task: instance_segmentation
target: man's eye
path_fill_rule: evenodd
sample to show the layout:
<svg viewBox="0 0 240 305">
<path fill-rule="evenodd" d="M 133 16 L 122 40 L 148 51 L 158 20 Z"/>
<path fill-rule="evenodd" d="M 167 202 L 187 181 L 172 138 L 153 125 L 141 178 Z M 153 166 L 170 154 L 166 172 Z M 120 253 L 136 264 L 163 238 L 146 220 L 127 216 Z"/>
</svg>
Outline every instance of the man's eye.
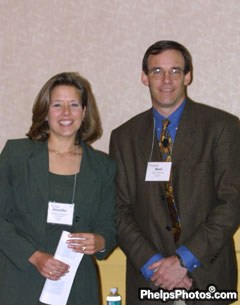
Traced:
<svg viewBox="0 0 240 305">
<path fill-rule="evenodd" d="M 174 69 L 173 68 L 171 72 L 173 73 L 171 74 L 179 74 L 181 72 L 180 69 L 175 68 Z"/>
<path fill-rule="evenodd" d="M 157 74 L 162 74 L 162 70 L 159 68 L 158 68 L 154 70 L 154 73 Z"/>
</svg>

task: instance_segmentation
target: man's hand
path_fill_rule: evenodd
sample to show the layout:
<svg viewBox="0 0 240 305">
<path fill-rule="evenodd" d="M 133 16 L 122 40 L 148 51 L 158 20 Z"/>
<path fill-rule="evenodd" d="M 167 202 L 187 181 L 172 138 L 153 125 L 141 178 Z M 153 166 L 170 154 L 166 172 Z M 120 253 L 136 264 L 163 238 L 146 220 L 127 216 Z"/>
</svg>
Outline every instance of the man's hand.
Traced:
<svg viewBox="0 0 240 305">
<path fill-rule="evenodd" d="M 176 256 L 172 256 L 163 259 L 153 264 L 148 269 L 155 270 L 154 274 L 151 278 L 155 286 L 163 288 L 168 290 L 172 290 L 174 288 L 184 288 L 189 289 L 192 285 L 192 279 L 189 278 L 187 274 L 187 269 L 181 266 L 179 260 Z"/>
</svg>

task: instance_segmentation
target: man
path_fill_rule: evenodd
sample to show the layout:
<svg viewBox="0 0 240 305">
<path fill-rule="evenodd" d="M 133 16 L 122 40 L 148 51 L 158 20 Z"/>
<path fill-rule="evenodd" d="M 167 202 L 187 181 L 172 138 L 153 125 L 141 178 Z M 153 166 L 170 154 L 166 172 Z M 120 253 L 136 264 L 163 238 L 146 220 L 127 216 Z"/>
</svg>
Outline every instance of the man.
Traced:
<svg viewBox="0 0 240 305">
<path fill-rule="evenodd" d="M 149 47 L 144 56 L 142 66 L 142 83 L 149 88 L 152 104 L 152 108 L 136 116 L 112 132 L 110 144 L 110 154 L 118 162 L 117 187 L 117 220 L 119 244 L 127 259 L 126 305 L 151 304 L 161 304 L 164 300 L 157 295 L 141 297 L 142 288 L 168 291 L 177 288 L 183 288 L 192 291 L 199 290 L 207 292 L 210 284 L 217 291 L 236 290 L 237 272 L 233 236 L 239 225 L 240 215 L 240 126 L 238 118 L 228 113 L 190 100 L 186 91 L 192 80 L 192 62 L 190 53 L 185 47 L 175 41 L 159 41 Z M 203 305 L 228 304 L 234 301 L 222 299 L 216 300 L 215 295 L 211 293 L 211 302 L 202 294 L 204 300 L 191 296 L 191 300 L 172 297 L 164 304 L 199 304 Z"/>
</svg>

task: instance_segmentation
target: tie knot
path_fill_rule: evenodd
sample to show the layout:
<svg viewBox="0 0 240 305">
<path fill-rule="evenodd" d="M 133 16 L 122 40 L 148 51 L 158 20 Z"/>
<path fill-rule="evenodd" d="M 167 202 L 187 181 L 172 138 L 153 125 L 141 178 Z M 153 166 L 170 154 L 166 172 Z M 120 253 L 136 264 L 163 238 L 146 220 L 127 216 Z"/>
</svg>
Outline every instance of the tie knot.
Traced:
<svg viewBox="0 0 240 305">
<path fill-rule="evenodd" d="M 163 129 L 166 129 L 170 123 L 170 120 L 168 119 L 164 119 L 162 122 Z"/>
</svg>

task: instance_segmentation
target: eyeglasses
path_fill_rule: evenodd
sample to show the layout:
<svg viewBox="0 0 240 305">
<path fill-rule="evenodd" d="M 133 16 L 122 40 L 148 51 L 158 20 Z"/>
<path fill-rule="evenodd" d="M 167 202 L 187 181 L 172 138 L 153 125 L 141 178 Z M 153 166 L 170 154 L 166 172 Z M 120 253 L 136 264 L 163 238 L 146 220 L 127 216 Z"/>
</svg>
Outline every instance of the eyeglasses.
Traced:
<svg viewBox="0 0 240 305">
<path fill-rule="evenodd" d="M 162 80 L 165 76 L 167 72 L 169 76 L 172 80 L 178 80 L 181 76 L 184 71 L 184 69 L 180 68 L 171 68 L 170 70 L 166 71 L 159 67 L 154 67 L 156 68 L 153 68 L 148 72 L 152 75 L 153 79 L 158 80 Z"/>
</svg>

